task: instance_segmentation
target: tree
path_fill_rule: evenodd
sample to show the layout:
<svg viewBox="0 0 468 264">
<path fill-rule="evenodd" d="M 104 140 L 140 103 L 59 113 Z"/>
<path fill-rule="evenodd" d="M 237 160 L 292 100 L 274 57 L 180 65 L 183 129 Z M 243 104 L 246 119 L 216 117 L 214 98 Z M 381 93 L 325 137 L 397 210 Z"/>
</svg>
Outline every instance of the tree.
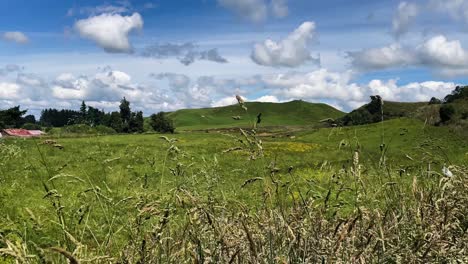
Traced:
<svg viewBox="0 0 468 264">
<path fill-rule="evenodd" d="M 429 102 L 429 105 L 436 104 L 441 104 L 442 102 L 441 100 L 434 97 L 432 97 Z"/>
<path fill-rule="evenodd" d="M 464 98 L 468 98 L 468 86 L 457 86 L 451 93 L 444 98 L 444 102 L 446 103 L 450 103 L 458 99 Z"/>
<path fill-rule="evenodd" d="M 118 132 L 122 132 L 123 128 L 123 126 L 121 116 L 119 112 L 113 112 L 110 114 L 109 125 L 113 129 Z"/>
<path fill-rule="evenodd" d="M 440 107 L 439 113 L 441 121 L 442 122 L 446 122 L 450 120 L 453 116 L 455 113 L 455 108 L 451 105 L 450 105 L 445 104 Z"/>
<path fill-rule="evenodd" d="M 42 128 L 41 126 L 35 123 L 26 123 L 22 125 L 23 130 L 24 129 L 31 130 L 41 130 Z"/>
<path fill-rule="evenodd" d="M 166 116 L 164 112 L 159 112 L 159 113 L 151 115 L 150 120 L 150 124 L 153 129 L 157 132 L 164 133 L 174 133 L 175 129 L 175 128 L 171 119 L 167 117 Z"/>
<path fill-rule="evenodd" d="M 135 130 L 140 133 L 144 132 L 144 122 L 143 113 L 142 111 L 138 111 L 135 116 Z"/>
<path fill-rule="evenodd" d="M 40 123 L 44 126 L 61 127 L 80 123 L 81 119 L 81 113 L 78 111 L 66 109 L 59 110 L 55 109 L 45 109 L 41 112 Z"/>
<path fill-rule="evenodd" d="M 33 115 L 28 115 L 23 118 L 23 123 L 30 123 L 35 124 L 36 122 L 35 116 Z"/>
<path fill-rule="evenodd" d="M 16 107 L 8 108 L 10 109 L 0 111 L 0 122 L 1 126 L 0 128 L 17 128 L 21 127 L 24 123 L 22 116 L 28 111 L 26 110 L 20 110 L 20 106 L 14 106 Z"/>
<path fill-rule="evenodd" d="M 87 107 L 84 101 L 83 100 L 80 107 L 81 123 L 85 123 L 87 118 Z"/>
<path fill-rule="evenodd" d="M 122 122 L 123 128 L 122 128 L 124 132 L 128 132 L 129 130 L 129 124 L 131 119 L 131 115 L 130 102 L 126 100 L 125 96 L 120 102 L 120 107 L 119 105 L 120 111 L 120 115 Z"/>
</svg>

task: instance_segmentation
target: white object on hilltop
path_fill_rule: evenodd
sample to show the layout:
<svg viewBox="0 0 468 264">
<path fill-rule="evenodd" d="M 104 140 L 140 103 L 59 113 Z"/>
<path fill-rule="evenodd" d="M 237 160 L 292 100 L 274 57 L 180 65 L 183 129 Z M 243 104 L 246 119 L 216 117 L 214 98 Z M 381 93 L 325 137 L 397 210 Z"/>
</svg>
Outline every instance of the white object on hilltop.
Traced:
<svg viewBox="0 0 468 264">
<path fill-rule="evenodd" d="M 444 176 L 449 177 L 453 177 L 453 173 L 450 171 L 448 167 L 446 167 L 445 163 L 443 168 L 442 169 L 442 174 L 443 172 Z"/>
</svg>

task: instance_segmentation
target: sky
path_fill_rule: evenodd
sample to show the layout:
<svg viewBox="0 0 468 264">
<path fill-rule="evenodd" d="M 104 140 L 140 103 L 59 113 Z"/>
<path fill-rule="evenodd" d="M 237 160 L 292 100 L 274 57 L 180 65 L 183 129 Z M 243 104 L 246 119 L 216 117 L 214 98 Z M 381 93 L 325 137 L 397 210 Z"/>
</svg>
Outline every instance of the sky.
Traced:
<svg viewBox="0 0 468 264">
<path fill-rule="evenodd" d="M 466 84 L 468 79 L 468 0 L 352 0 L 139 0 L 131 1 L 1 0 L 0 5 L 0 110 L 17 105 L 38 116 L 43 108 L 61 108 L 78 109 L 83 99 L 89 105 L 108 111 L 117 111 L 120 98 L 127 97 L 133 110 L 142 110 L 146 116 L 161 111 L 230 105 L 236 102 L 235 95 L 240 95 L 248 101 L 283 102 L 298 99 L 329 104 L 344 111 L 349 111 L 369 101 L 369 96 L 377 94 L 390 101 L 428 101 L 432 96 L 442 98 L 458 85 Z"/>
</svg>

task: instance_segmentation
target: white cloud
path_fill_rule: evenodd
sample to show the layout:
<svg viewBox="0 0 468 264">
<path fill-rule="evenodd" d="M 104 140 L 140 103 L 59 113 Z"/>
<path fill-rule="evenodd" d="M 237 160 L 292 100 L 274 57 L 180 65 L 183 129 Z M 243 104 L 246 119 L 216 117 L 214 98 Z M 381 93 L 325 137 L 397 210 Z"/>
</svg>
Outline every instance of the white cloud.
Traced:
<svg viewBox="0 0 468 264">
<path fill-rule="evenodd" d="M 18 31 L 15 31 L 11 32 L 7 32 L 3 33 L 2 38 L 7 41 L 15 42 L 21 44 L 25 44 L 29 42 L 29 38 L 23 33 Z"/>
<path fill-rule="evenodd" d="M 104 70 L 106 71 L 96 73 L 95 75 L 90 77 L 84 76 L 76 77 L 68 73 L 62 74 L 57 77 L 54 83 L 51 87 L 53 97 L 63 100 L 75 100 L 98 101 L 117 101 L 124 97 L 137 102 L 141 102 L 147 99 L 150 100 L 152 97 L 152 92 L 139 86 L 137 83 L 133 83 L 130 76 L 125 72 L 114 70 Z"/>
<path fill-rule="evenodd" d="M 2 68 L 0 68 L 0 76 L 4 76 L 9 74 L 12 73 L 16 72 L 20 72 L 22 69 L 21 67 L 15 64 L 9 64 Z"/>
<path fill-rule="evenodd" d="M 89 7 L 89 6 L 77 8 L 70 8 L 67 12 L 67 16 L 82 15 L 89 15 L 93 16 L 98 15 L 104 13 L 113 14 L 117 14 L 121 13 L 130 12 L 131 10 L 130 6 L 126 5 L 110 5 L 104 4 L 106 5 L 101 5 L 94 7 Z"/>
<path fill-rule="evenodd" d="M 457 40 L 449 41 L 445 36 L 439 35 L 428 40 L 418 47 L 417 48 L 418 53 L 422 64 L 434 65 L 439 66 L 468 66 L 468 53 L 461 45 L 460 41 Z"/>
<path fill-rule="evenodd" d="M 419 83 L 415 82 L 404 85 L 398 85 L 398 81 L 394 79 L 384 80 L 375 79 L 365 84 L 359 84 L 352 81 L 353 76 L 351 72 L 331 72 L 325 69 L 322 69 L 305 73 L 298 73 L 279 74 L 276 76 L 265 76 L 264 81 L 272 90 L 270 92 L 282 101 L 294 99 L 301 99 L 314 102 L 330 102 L 341 109 L 349 110 L 361 105 L 368 101 L 369 96 L 379 94 L 384 100 L 409 102 L 418 101 L 427 101 L 433 96 L 441 98 L 452 91 L 457 85 L 451 82 L 437 82 L 431 81 Z"/>
<path fill-rule="evenodd" d="M 266 66 L 271 66 L 276 67 L 280 66 L 289 67 L 296 67 L 301 65 L 308 61 L 312 61 L 317 64 L 319 64 L 319 59 L 311 56 L 307 46 L 310 41 L 315 35 L 315 22 L 305 22 L 287 37 L 279 42 L 268 39 L 262 43 L 255 44 L 251 56 L 252 60 L 258 64 Z"/>
<path fill-rule="evenodd" d="M 219 107 L 233 105 L 237 103 L 235 96 L 228 96 L 230 97 L 225 97 L 215 101 L 210 105 L 213 107 Z"/>
<path fill-rule="evenodd" d="M 393 18 L 392 24 L 393 28 L 393 34 L 398 38 L 402 35 L 407 32 L 413 21 L 415 19 L 419 12 L 419 8 L 416 4 L 405 2 L 400 2 L 400 3 L 395 14 Z"/>
<path fill-rule="evenodd" d="M 193 63 L 197 60 L 203 60 L 215 62 L 220 63 L 226 63 L 229 61 L 219 54 L 218 49 L 215 48 L 207 50 L 200 50 L 195 44 L 190 42 L 187 42 L 182 44 L 166 43 L 157 43 L 150 45 L 146 46 L 141 54 L 142 56 L 160 59 L 166 58 L 175 57 L 183 64 L 187 66 Z"/>
<path fill-rule="evenodd" d="M 460 41 L 456 40 L 449 41 L 444 35 L 439 35 L 430 38 L 415 47 L 403 47 L 398 44 L 393 44 L 386 47 L 369 49 L 356 52 L 348 52 L 349 57 L 351 58 L 353 66 L 359 69 L 368 70 L 376 70 L 395 67 L 406 66 L 422 66 L 427 67 L 440 74 L 454 75 L 466 73 L 466 69 L 468 69 L 468 52 L 461 45 Z"/>
<path fill-rule="evenodd" d="M 276 96 L 270 95 L 266 95 L 262 96 L 251 101 L 262 102 L 266 102 L 279 103 L 280 101 Z"/>
<path fill-rule="evenodd" d="M 457 20 L 461 20 L 465 22 L 466 23 L 468 23 L 468 1 L 464 0 L 430 0 L 428 4 L 432 9 L 438 12 L 448 13 L 451 17 Z"/>
<path fill-rule="evenodd" d="M 376 48 L 370 49 L 354 52 L 348 52 L 349 57 L 352 59 L 352 65 L 357 68 L 362 69 L 370 70 L 387 68 L 406 65 L 414 63 L 414 54 L 410 51 L 404 48 L 398 44 L 392 44 L 392 45 L 380 48 Z"/>
<path fill-rule="evenodd" d="M 300 99 L 315 101 L 322 99 L 333 99 L 345 101 L 362 101 L 365 96 L 361 88 L 357 85 L 351 82 L 352 72 L 347 72 L 341 73 L 331 72 L 325 69 L 322 69 L 305 73 L 296 73 L 280 74 L 275 77 L 265 77 L 264 82 L 271 87 L 275 87 L 278 89 L 272 93 L 283 98 Z"/>
<path fill-rule="evenodd" d="M 3 100 L 9 100 L 16 99 L 20 98 L 20 92 L 21 88 L 18 84 L 14 83 L 6 82 L 0 82 L 0 99 Z"/>
<path fill-rule="evenodd" d="M 238 15 L 252 22 L 261 22 L 266 19 L 268 14 L 267 5 L 264 0 L 218 0 L 218 3 L 222 6 L 232 11 Z"/>
<path fill-rule="evenodd" d="M 287 0 L 271 0 L 271 6 L 274 17 L 275 16 L 279 18 L 282 18 L 287 16 L 289 12 L 289 10 L 287 4 Z"/>
<path fill-rule="evenodd" d="M 137 12 L 130 16 L 123 16 L 119 14 L 112 14 L 106 13 L 77 21 L 74 26 L 75 28 L 83 38 L 89 39 L 93 41 L 107 52 L 116 53 L 129 53 L 133 51 L 132 45 L 130 44 L 129 35 L 132 31 L 143 29 L 143 19 Z"/>
<path fill-rule="evenodd" d="M 169 82 L 169 85 L 177 90 L 181 90 L 187 88 L 192 80 L 187 76 L 183 74 L 169 73 L 161 73 L 159 74 L 151 74 L 150 76 L 160 80 L 167 78 Z"/>
</svg>

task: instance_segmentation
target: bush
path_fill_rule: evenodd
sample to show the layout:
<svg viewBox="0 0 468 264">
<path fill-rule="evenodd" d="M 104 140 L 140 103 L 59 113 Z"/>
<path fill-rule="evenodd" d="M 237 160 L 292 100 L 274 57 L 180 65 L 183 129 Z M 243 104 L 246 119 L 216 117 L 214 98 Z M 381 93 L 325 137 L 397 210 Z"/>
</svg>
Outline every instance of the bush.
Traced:
<svg viewBox="0 0 468 264">
<path fill-rule="evenodd" d="M 442 102 L 441 100 L 434 97 L 432 97 L 429 102 L 430 106 L 432 104 L 441 104 Z"/>
<path fill-rule="evenodd" d="M 450 120 L 452 120 L 451 119 L 455 113 L 455 108 L 451 105 L 444 104 L 440 109 L 439 112 L 440 117 L 441 121 L 442 122 L 446 122 Z"/>
<path fill-rule="evenodd" d="M 172 120 L 166 116 L 164 112 L 159 112 L 159 113 L 151 115 L 150 120 L 150 124 L 153 129 L 157 132 L 164 133 L 174 133 L 175 129 L 174 125 Z"/>
<path fill-rule="evenodd" d="M 25 123 L 22 127 L 23 129 L 32 130 L 40 130 L 43 128 L 40 125 L 32 123 Z"/>
<path fill-rule="evenodd" d="M 94 129 L 96 133 L 101 134 L 116 134 L 117 132 L 112 128 L 102 125 L 99 125 L 94 128 Z"/>
<path fill-rule="evenodd" d="M 463 112 L 461 116 L 462 119 L 468 119 L 468 112 Z"/>
<path fill-rule="evenodd" d="M 63 127 L 61 132 L 63 133 L 84 134 L 115 134 L 116 132 L 114 129 L 103 125 L 99 125 L 95 127 L 92 127 L 88 125 L 82 124 L 76 124 L 78 125 L 74 125 Z"/>
</svg>

